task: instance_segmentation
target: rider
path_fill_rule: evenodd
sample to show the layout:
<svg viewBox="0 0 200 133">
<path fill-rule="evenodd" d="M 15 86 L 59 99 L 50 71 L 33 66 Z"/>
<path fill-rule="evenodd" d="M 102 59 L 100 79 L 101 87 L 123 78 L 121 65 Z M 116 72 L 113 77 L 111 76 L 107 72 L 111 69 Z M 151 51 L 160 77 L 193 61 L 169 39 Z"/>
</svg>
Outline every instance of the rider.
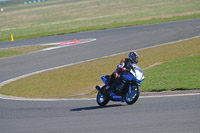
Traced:
<svg viewBox="0 0 200 133">
<path fill-rule="evenodd" d="M 120 77 L 120 74 L 125 71 L 127 70 L 128 71 L 131 69 L 133 64 L 137 64 L 138 62 L 138 58 L 139 58 L 138 54 L 134 51 L 132 51 L 128 54 L 128 58 L 126 58 L 122 59 L 120 63 L 117 67 L 117 68 L 112 74 L 109 78 L 108 83 L 107 81 L 106 86 L 104 92 L 108 91 L 113 82 L 116 78 Z"/>
</svg>

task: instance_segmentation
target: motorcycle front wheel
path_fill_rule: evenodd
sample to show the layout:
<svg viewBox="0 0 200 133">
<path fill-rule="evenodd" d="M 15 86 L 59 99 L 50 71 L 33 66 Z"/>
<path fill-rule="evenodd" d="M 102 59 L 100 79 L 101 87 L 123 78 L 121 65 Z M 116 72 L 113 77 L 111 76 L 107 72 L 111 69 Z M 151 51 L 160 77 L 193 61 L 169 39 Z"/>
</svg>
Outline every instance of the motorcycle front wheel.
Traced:
<svg viewBox="0 0 200 133">
<path fill-rule="evenodd" d="M 109 101 L 110 100 L 109 96 L 105 95 L 107 94 L 103 94 L 100 92 L 98 92 L 96 100 L 97 100 L 97 104 L 101 106 L 105 106 Z"/>
<path fill-rule="evenodd" d="M 138 99 L 140 95 L 140 86 L 136 86 L 136 88 L 134 88 L 131 90 L 131 94 L 128 89 L 127 92 L 126 92 L 124 97 L 127 104 L 130 105 L 134 104 Z"/>
</svg>

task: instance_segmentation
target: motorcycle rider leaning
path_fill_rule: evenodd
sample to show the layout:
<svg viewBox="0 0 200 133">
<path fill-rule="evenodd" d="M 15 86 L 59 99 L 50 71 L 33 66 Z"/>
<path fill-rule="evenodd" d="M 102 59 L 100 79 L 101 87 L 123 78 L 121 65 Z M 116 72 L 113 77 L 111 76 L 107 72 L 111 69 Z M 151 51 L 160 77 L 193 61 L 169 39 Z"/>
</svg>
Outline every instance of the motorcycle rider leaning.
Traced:
<svg viewBox="0 0 200 133">
<path fill-rule="evenodd" d="M 106 84 L 106 88 L 105 86 L 104 93 L 106 93 L 110 88 L 110 87 L 115 79 L 121 76 L 119 75 L 125 71 L 130 71 L 132 67 L 133 64 L 137 64 L 138 62 L 139 57 L 137 53 L 135 51 L 131 51 L 128 55 L 128 58 L 126 58 L 122 59 L 120 63 L 117 67 L 117 68 L 112 74 L 109 78 L 108 82 Z"/>
</svg>

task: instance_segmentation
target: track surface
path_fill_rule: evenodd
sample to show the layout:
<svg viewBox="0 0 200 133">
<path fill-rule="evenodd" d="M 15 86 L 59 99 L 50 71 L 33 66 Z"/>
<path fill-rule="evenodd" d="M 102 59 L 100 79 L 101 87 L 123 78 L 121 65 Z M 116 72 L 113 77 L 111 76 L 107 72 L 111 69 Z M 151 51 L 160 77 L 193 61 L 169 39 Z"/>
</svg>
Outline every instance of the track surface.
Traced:
<svg viewBox="0 0 200 133">
<path fill-rule="evenodd" d="M 175 133 L 192 132 L 200 133 L 200 103 L 199 105 L 200 95 L 193 96 L 156 98 L 141 98 L 137 103 L 132 106 L 126 106 L 125 104 L 111 103 L 105 108 L 99 108 L 94 100 L 89 100 L 42 102 L 0 100 L 0 131 L 3 133 L 27 133 L 35 132 L 39 133 L 52 132 L 118 132 L 171 132 Z M 132 50 L 161 44 L 188 38 L 196 36 L 200 36 L 200 19 L 193 20 L 190 20 L 157 24 L 139 26 L 106 30 L 88 32 L 66 35 L 55 36 L 40 38 L 10 42 L 0 42 L 0 48 L 12 47 L 45 43 L 59 42 L 63 42 L 67 40 L 79 39 L 96 38 L 96 41 L 86 44 L 47 51 L 37 52 L 4 59 L 0 59 L 0 83 L 6 80 L 19 76 L 33 72 L 59 66 L 95 58 L 99 58 L 105 56 Z"/>
<path fill-rule="evenodd" d="M 147 98 L 141 98 L 132 106 L 127 106 L 126 104 L 110 103 L 107 107 L 103 108 L 98 107 L 95 100 L 77 101 L 42 102 L 14 101 L 8 101 L 0 100 L 1 109 L 0 110 L 0 128 L 2 133 L 58 133 L 79 132 L 83 133 L 106 132 L 112 132 L 121 133 L 125 132 L 144 133 L 153 133 L 157 132 L 162 133 L 199 133 L 200 129 L 200 105 L 199 103 L 200 99 L 200 95 L 196 96 L 173 97 Z"/>
</svg>

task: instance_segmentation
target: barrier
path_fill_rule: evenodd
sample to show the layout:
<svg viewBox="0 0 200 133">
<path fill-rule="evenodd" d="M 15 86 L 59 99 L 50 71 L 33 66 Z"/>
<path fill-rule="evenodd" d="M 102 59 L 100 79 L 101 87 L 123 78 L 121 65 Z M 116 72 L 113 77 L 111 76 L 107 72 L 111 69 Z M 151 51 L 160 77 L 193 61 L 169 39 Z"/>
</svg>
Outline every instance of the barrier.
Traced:
<svg viewBox="0 0 200 133">
<path fill-rule="evenodd" d="M 42 2 L 46 1 L 48 0 L 35 0 L 33 1 L 25 1 L 24 4 L 29 4 Z"/>
</svg>

